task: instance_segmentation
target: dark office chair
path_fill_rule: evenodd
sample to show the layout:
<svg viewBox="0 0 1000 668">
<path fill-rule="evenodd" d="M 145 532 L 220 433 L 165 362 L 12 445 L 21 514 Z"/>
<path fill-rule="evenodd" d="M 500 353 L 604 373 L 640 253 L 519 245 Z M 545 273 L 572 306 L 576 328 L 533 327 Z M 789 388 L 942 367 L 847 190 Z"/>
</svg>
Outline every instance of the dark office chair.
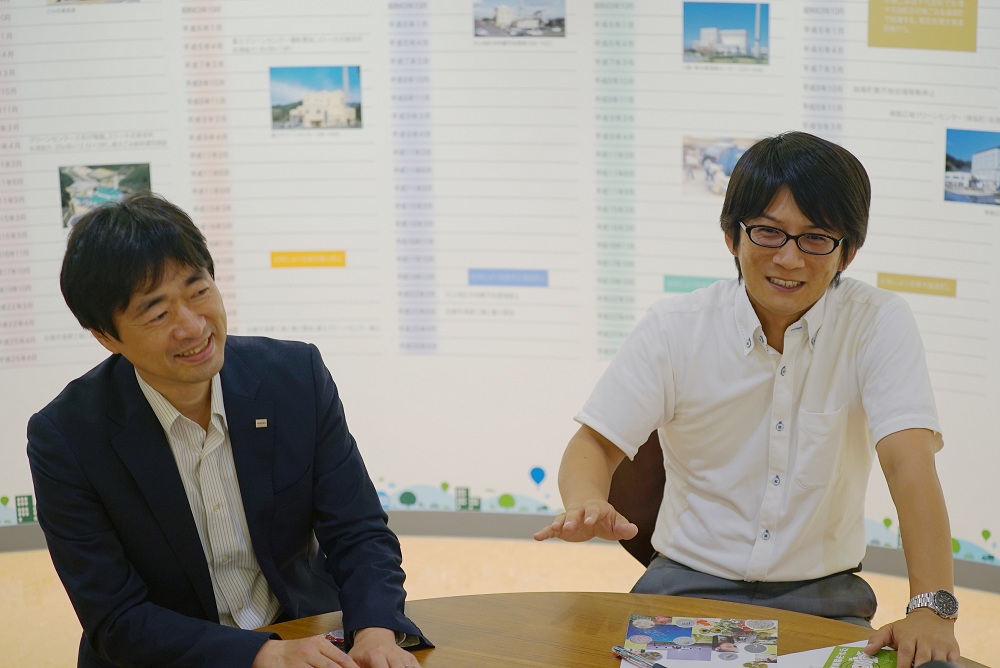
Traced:
<svg viewBox="0 0 1000 668">
<path fill-rule="evenodd" d="M 658 433 L 654 430 L 632 460 L 625 458 L 614 472 L 609 493 L 609 503 L 620 513 L 639 528 L 638 534 L 632 539 L 619 541 L 624 548 L 645 567 L 649 565 L 656 553 L 651 544 L 651 538 L 662 499 L 665 481 L 665 473 Z"/>
</svg>

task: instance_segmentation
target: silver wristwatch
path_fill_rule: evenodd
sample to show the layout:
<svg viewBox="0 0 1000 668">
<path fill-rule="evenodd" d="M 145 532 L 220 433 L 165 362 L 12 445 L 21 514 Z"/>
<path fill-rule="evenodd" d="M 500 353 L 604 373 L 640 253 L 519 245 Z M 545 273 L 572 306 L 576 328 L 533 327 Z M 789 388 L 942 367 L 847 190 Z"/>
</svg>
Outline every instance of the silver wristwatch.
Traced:
<svg viewBox="0 0 1000 668">
<path fill-rule="evenodd" d="M 939 590 L 937 591 L 920 594 L 912 598 L 906 608 L 906 615 L 918 608 L 929 608 L 939 616 L 946 619 L 956 619 L 958 614 L 959 605 L 955 596 L 950 592 L 946 590 Z"/>
</svg>

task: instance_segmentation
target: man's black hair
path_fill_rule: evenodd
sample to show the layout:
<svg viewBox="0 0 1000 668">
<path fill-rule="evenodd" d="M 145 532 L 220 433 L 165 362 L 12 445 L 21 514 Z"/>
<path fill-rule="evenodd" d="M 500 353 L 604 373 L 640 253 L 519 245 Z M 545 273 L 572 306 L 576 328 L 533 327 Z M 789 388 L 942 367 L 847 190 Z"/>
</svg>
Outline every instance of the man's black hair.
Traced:
<svg viewBox="0 0 1000 668">
<path fill-rule="evenodd" d="M 67 305 L 83 327 L 120 340 L 114 317 L 124 311 L 137 291 L 146 290 L 158 284 L 163 277 L 167 264 L 173 262 L 189 267 L 206 270 L 214 279 L 214 264 L 204 236 L 186 213 L 157 194 L 143 191 L 131 195 L 122 201 L 98 207 L 83 215 L 70 232 L 61 271 L 60 286 Z"/>
<path fill-rule="evenodd" d="M 801 213 L 816 226 L 833 232 L 843 239 L 840 249 L 841 259 L 846 259 L 864 244 L 867 232 L 871 195 L 870 180 L 861 162 L 851 153 L 837 144 L 804 132 L 788 132 L 755 142 L 737 162 L 729 182 L 720 218 L 721 227 L 737 248 L 741 238 L 740 221 L 748 222 L 762 215 L 783 187 L 787 187 Z M 841 271 L 837 271 L 831 284 L 838 285 Z M 742 275 L 739 259 L 735 258 L 740 280 Z"/>
</svg>

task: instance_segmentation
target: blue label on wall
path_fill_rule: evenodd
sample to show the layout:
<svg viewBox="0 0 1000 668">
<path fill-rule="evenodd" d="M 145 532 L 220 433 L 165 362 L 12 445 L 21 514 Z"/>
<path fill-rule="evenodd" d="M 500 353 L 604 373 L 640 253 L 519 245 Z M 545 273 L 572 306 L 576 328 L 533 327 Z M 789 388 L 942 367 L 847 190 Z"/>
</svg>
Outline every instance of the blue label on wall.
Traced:
<svg viewBox="0 0 1000 668">
<path fill-rule="evenodd" d="M 474 268 L 468 270 L 468 285 L 473 286 L 537 287 L 548 287 L 548 270 L 498 269 L 480 269 Z"/>
</svg>

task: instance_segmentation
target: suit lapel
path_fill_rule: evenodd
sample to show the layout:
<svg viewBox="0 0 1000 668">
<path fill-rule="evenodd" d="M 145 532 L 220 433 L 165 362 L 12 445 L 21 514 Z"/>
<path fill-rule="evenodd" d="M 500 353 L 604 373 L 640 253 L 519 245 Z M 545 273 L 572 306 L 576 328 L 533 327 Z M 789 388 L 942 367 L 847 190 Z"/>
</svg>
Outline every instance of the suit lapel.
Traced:
<svg viewBox="0 0 1000 668">
<path fill-rule="evenodd" d="M 111 419 L 123 426 L 112 442 L 112 446 L 136 482 L 158 526 L 173 548 L 177 559 L 187 572 L 203 606 L 210 618 L 217 617 L 217 606 L 205 555 L 177 467 L 162 427 L 138 386 L 133 366 L 122 358 L 115 371 L 115 387 L 118 401 L 112 401 Z"/>
<path fill-rule="evenodd" d="M 256 557 L 263 572 L 274 589 L 278 580 L 270 549 L 271 523 L 274 490 L 272 474 L 275 443 L 274 432 L 275 419 L 273 402 L 259 398 L 260 380 L 242 361 L 234 348 L 238 346 L 231 337 L 227 343 L 226 360 L 222 373 L 222 383 L 227 422 L 244 509 Z"/>
</svg>

